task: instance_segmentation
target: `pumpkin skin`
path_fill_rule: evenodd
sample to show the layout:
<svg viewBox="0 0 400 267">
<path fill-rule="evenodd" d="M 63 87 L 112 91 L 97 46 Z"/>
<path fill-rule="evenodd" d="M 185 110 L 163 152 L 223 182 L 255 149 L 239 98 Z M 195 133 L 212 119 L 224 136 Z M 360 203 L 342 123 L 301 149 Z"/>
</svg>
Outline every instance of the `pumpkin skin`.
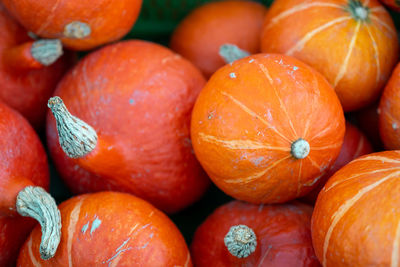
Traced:
<svg viewBox="0 0 400 267">
<path fill-rule="evenodd" d="M 34 185 L 40 186 L 47 190 L 49 186 L 49 173 L 47 159 L 44 149 L 37 135 L 30 125 L 21 115 L 4 104 L 0 101 L 0 162 L 2 163 L 0 167 L 0 266 L 15 266 L 19 250 L 36 223 L 33 219 L 17 215 L 15 204 L 17 195 L 24 187 Z"/>
<path fill-rule="evenodd" d="M 44 266 L 98 266 L 104 264 L 110 266 L 192 266 L 189 251 L 182 235 L 170 219 L 164 214 L 145 201 L 129 194 L 113 192 L 101 192 L 99 193 L 87 194 L 74 197 L 64 202 L 59 205 L 63 224 L 61 242 L 55 256 L 49 260 L 41 260 L 37 252 L 40 239 L 40 229 L 36 227 L 26 241 L 20 252 L 17 266 L 37 266 L 36 262 Z"/>
<path fill-rule="evenodd" d="M 317 198 L 319 193 L 329 178 L 337 171 L 351 161 L 362 155 L 368 154 L 373 152 L 372 146 L 364 134 L 349 122 L 346 122 L 346 127 L 344 139 L 343 144 L 338 157 L 335 162 L 332 166 L 318 182 L 318 186 L 315 188 L 302 199 L 306 200 L 309 204 L 314 204 Z"/>
<path fill-rule="evenodd" d="M 75 193 L 80 193 L 110 190 L 129 192 L 143 198 L 164 211 L 175 212 L 191 204 L 202 196 L 209 184 L 209 180 L 194 156 L 189 138 L 190 130 L 190 117 L 194 102 L 205 82 L 204 77 L 191 63 L 164 47 L 149 42 L 132 40 L 110 45 L 90 54 L 79 63 L 61 80 L 54 94 L 60 96 L 71 113 L 93 127 L 103 143 L 85 157 L 78 159 L 68 158 L 59 145 L 55 120 L 49 111 L 47 128 L 48 146 L 57 168 L 68 187 Z"/>
<path fill-rule="evenodd" d="M 59 59 L 50 66 L 41 68 L 37 66 L 22 69 L 17 67 L 10 66 L 9 62 L 4 59 L 4 56 L 8 54 L 10 49 L 23 43 L 32 41 L 27 34 L 27 31 L 14 20 L 6 11 L 4 7 L 0 3 L 0 30 L 2 34 L 0 45 L 0 52 L 1 56 L 0 65 L 0 82 L 2 85 L 0 92 L 0 99 L 8 105 L 22 114 L 37 130 L 44 130 L 45 120 L 45 115 L 47 110 L 46 105 L 47 100 L 52 94 L 58 82 L 66 70 L 72 63 L 73 55 L 65 56 Z M 23 64 L 17 61 L 16 65 Z"/>
<path fill-rule="evenodd" d="M 400 149 L 400 112 L 399 108 L 400 94 L 399 88 L 400 84 L 400 64 L 398 64 L 393 72 L 391 77 L 385 88 L 380 100 L 379 107 L 379 128 L 380 136 L 384 145 L 385 149 Z"/>
<path fill-rule="evenodd" d="M 326 77 L 334 87 L 341 101 L 344 111 L 354 111 L 374 102 L 379 96 L 398 58 L 398 44 L 397 33 L 390 15 L 377 0 L 366 1 L 350 0 L 276 0 L 272 5 L 265 19 L 262 35 L 261 51 L 269 53 L 280 53 L 293 56 L 310 65 Z M 357 14 L 361 16 L 366 16 L 365 20 L 356 19 Z"/>
<path fill-rule="evenodd" d="M 125 35 L 132 27 L 138 17 L 142 2 L 142 0 L 125 0 L 121 1 L 97 0 L 94 6 L 92 2 L 64 0 L 59 1 L 35 0 L 2 0 L 3 3 L 14 17 L 27 29 L 39 36 L 46 38 L 54 39 L 60 38 L 65 47 L 75 50 L 88 50 L 96 47 L 119 39 Z M 77 29 L 77 32 L 84 35 L 72 36 L 66 33 L 67 26 L 74 22 L 81 22 L 87 24 Z M 85 27 L 89 26 L 90 30 L 87 33 Z"/>
<path fill-rule="evenodd" d="M 247 1 L 224 1 L 220 2 L 211 2 L 199 7 L 190 13 L 176 28 L 171 37 L 170 48 L 188 59 L 201 70 L 206 77 L 210 77 L 216 70 L 226 64 L 219 54 L 219 50 L 221 46 L 227 43 L 236 45 L 240 48 L 252 54 L 260 52 L 260 45 L 259 41 L 264 17 L 267 10 L 264 6 L 258 3 Z"/>
<path fill-rule="evenodd" d="M 345 122 L 341 105 L 334 91 L 327 81 L 313 69 L 296 59 L 288 56 L 273 54 L 258 54 L 234 62 L 219 69 L 210 79 L 197 98 L 192 114 L 191 135 L 195 154 L 213 182 L 227 194 L 237 199 L 253 203 L 280 203 L 302 196 L 309 192 L 323 174 L 334 162 L 339 153 L 343 141 Z M 292 156 L 291 146 L 301 138 L 310 144 L 310 152 L 304 159 L 298 159 Z"/>
<path fill-rule="evenodd" d="M 194 237 L 191 247 L 192 256 L 194 265 L 199 267 L 206 266 L 277 266 L 281 267 L 302 266 L 320 266 L 312 248 L 311 235 L 311 220 L 312 208 L 307 205 L 299 203 L 291 203 L 276 205 L 255 205 L 237 201 L 232 201 L 215 210 L 199 227 L 196 231 Z M 257 237 L 257 246 L 255 251 L 246 258 L 238 258 L 230 254 L 224 243 L 224 237 L 233 225 L 245 225 L 251 228 Z"/>
<path fill-rule="evenodd" d="M 376 153 L 365 155 L 349 163 L 333 175 L 328 181 L 318 197 L 314 210 L 311 223 L 313 245 L 318 258 L 324 266 L 395 266 L 400 263 L 399 258 L 398 240 L 400 235 L 399 220 L 399 210 L 400 197 L 398 193 L 400 172 L 399 151 L 385 151 Z"/>
<path fill-rule="evenodd" d="M 381 2 L 385 4 L 387 6 L 393 10 L 398 11 L 400 11 L 400 1 L 396 0 L 381 0 Z"/>
</svg>

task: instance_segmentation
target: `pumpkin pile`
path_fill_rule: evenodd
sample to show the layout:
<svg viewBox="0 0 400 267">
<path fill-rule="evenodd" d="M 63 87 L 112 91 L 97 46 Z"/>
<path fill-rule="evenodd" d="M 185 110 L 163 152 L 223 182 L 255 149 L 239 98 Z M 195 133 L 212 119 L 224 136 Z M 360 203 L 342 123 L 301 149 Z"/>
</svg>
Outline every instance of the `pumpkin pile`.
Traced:
<svg viewBox="0 0 400 267">
<path fill-rule="evenodd" d="M 86 1 L 2 0 L 0 4 L 0 28 L 3 34 L 0 40 L 0 208 L 0 266 L 183 266 L 271 266 L 275 267 L 310 266 L 400 266 L 400 70 L 399 53 L 400 1 L 379 0 L 187 0 L 155 1 L 148 0 Z"/>
</svg>

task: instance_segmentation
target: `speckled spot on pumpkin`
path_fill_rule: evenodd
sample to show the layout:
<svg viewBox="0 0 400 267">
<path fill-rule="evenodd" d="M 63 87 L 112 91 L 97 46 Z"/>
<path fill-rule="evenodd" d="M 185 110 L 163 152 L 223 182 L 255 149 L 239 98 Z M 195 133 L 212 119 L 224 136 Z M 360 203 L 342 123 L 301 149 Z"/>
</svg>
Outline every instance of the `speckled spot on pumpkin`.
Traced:
<svg viewBox="0 0 400 267">
<path fill-rule="evenodd" d="M 229 74 L 230 78 L 236 78 L 237 77 L 235 73 L 233 73 L 233 72 Z"/>
<path fill-rule="evenodd" d="M 101 222 L 102 221 L 97 218 L 96 217 L 92 224 L 91 230 L 90 231 L 91 236 L 93 232 L 100 226 Z"/>
<path fill-rule="evenodd" d="M 88 228 L 89 226 L 89 222 L 83 226 L 81 230 L 82 233 L 84 234 Z"/>
</svg>

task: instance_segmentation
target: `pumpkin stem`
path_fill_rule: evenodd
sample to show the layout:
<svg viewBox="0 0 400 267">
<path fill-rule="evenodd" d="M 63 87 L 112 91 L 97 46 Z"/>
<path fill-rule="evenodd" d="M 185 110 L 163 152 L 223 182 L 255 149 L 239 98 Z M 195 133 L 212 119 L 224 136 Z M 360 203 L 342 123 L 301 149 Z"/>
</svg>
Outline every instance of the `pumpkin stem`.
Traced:
<svg viewBox="0 0 400 267">
<path fill-rule="evenodd" d="M 18 193 L 16 203 L 17 212 L 22 216 L 34 218 L 40 223 L 42 232 L 40 247 L 40 255 L 42 259 L 48 259 L 54 256 L 60 243 L 61 233 L 61 215 L 56 203 L 52 196 L 42 188 L 37 186 L 27 186 Z"/>
<path fill-rule="evenodd" d="M 97 143 L 97 135 L 95 130 L 89 125 L 83 121 L 74 116 L 70 114 L 60 97 L 56 96 L 49 99 L 48 106 L 51 110 L 54 116 L 56 121 L 59 138 L 60 145 L 63 150 L 69 157 L 74 158 L 79 158 L 83 157 L 92 151 L 96 147 Z"/>
<path fill-rule="evenodd" d="M 86 23 L 78 21 L 73 21 L 65 26 L 64 29 L 64 36 L 69 38 L 78 39 L 82 39 L 89 36 L 91 34 L 91 30 L 90 26 Z"/>
<path fill-rule="evenodd" d="M 302 159 L 308 156 L 308 155 L 310 151 L 310 147 L 309 143 L 305 140 L 301 138 L 300 138 L 291 144 L 291 154 L 297 159 Z"/>
<path fill-rule="evenodd" d="M 62 44 L 60 40 L 56 39 L 44 39 L 33 42 L 31 49 L 31 53 L 33 58 L 34 58 L 44 66 L 48 66 L 55 62 L 63 53 Z"/>
<path fill-rule="evenodd" d="M 227 64 L 231 63 L 239 59 L 246 57 L 250 55 L 250 53 L 246 51 L 241 49 L 237 46 L 232 44 L 225 44 L 221 46 L 219 50 L 219 54 L 224 60 Z"/>
<path fill-rule="evenodd" d="M 354 18 L 358 21 L 367 21 L 369 18 L 370 8 L 366 6 L 363 5 L 361 1 L 357 0 L 349 0 L 347 8 L 346 8 L 353 17 Z"/>
<path fill-rule="evenodd" d="M 232 226 L 224 238 L 224 242 L 226 247 L 231 254 L 239 258 L 243 258 L 247 257 L 255 251 L 257 244 L 257 239 L 255 234 L 252 229 L 245 225 L 235 225 L 237 226 Z"/>
<path fill-rule="evenodd" d="M 25 70 L 40 69 L 46 66 L 48 66 L 55 62 L 63 53 L 62 45 L 60 40 L 43 39 L 41 40 L 31 41 L 6 49 L 3 54 L 3 58 L 5 65 L 11 69 L 20 70 Z"/>
</svg>

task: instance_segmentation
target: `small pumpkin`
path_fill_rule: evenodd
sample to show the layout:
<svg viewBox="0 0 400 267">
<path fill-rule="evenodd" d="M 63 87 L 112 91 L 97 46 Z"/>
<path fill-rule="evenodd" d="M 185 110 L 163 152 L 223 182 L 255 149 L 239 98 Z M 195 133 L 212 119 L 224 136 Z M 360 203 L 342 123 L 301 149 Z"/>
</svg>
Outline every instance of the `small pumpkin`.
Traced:
<svg viewBox="0 0 400 267">
<path fill-rule="evenodd" d="M 145 41 L 131 40 L 107 46 L 90 54 L 76 65 L 60 82 L 55 92 L 56 97 L 48 102 L 56 121 L 49 111 L 47 130 L 47 140 L 52 157 L 59 172 L 70 189 L 75 193 L 79 193 L 112 190 L 132 193 L 150 202 L 164 211 L 175 212 L 182 209 L 200 198 L 210 183 L 193 153 L 190 137 L 190 116 L 195 100 L 206 81 L 198 69 L 189 62 L 163 46 Z"/>
<path fill-rule="evenodd" d="M 277 205 L 255 205 L 237 201 L 232 201 L 215 210 L 199 227 L 195 233 L 191 248 L 194 266 L 208 266 L 277 266 L 281 267 L 304 266 L 320 266 L 312 247 L 310 226 L 312 207 L 299 203 L 289 203 Z"/>
<path fill-rule="evenodd" d="M 399 12 L 400 10 L 400 1 L 398 0 L 381 0 L 381 2 L 385 4 L 388 7 L 395 11 Z"/>
<path fill-rule="evenodd" d="M 334 87 L 342 104 L 344 111 L 354 111 L 370 104 L 377 100 L 398 59 L 399 48 L 396 30 L 390 15 L 377 0 L 362 1 L 358 0 L 275 0 L 270 8 L 264 22 L 261 45 L 261 51 L 268 53 L 280 53 L 293 56 L 310 65 L 326 77 Z"/>
<path fill-rule="evenodd" d="M 191 135 L 196 156 L 214 183 L 227 194 L 235 198 L 253 203 L 281 203 L 304 195 L 316 186 L 317 181 L 334 162 L 342 145 L 345 128 L 345 121 L 341 105 L 333 89 L 322 75 L 295 58 L 276 54 L 258 54 L 238 60 L 221 68 L 210 78 L 197 99 L 192 114 Z"/>
<path fill-rule="evenodd" d="M 210 77 L 216 70 L 226 64 L 224 59 L 219 53 L 221 46 L 227 44 L 235 45 L 241 49 L 252 54 L 260 52 L 259 41 L 264 17 L 267 10 L 262 4 L 249 1 L 231 1 L 210 2 L 199 7 L 186 16 L 171 35 L 170 48 L 188 59 L 201 70 L 206 77 Z"/>
<path fill-rule="evenodd" d="M 107 43 L 118 40 L 126 34 L 132 27 L 138 17 L 142 2 L 142 0 L 121 0 L 117 1 L 101 0 L 96 0 L 95 5 L 92 1 L 69 0 L 52 1 L 42 0 L 2 0 L 2 2 L 10 12 L 25 28 L 39 36 L 46 38 L 56 39 L 60 39 L 65 47 L 75 50 L 88 50 Z"/>
<path fill-rule="evenodd" d="M 45 124 L 46 104 L 47 100 L 51 95 L 62 75 L 71 64 L 71 57 L 62 57 L 59 59 L 63 52 L 61 44 L 58 40 L 34 40 L 28 36 L 27 31 L 14 20 L 7 12 L 4 7 L 0 3 L 0 29 L 2 36 L 0 43 L 0 82 L 2 86 L 0 93 L 0 99 L 19 112 L 38 130 L 42 130 Z"/>
<path fill-rule="evenodd" d="M 313 213 L 311 226 L 313 245 L 317 256 L 323 266 L 330 267 L 351 266 L 355 267 L 368 266 L 396 266 L 400 265 L 399 248 L 400 226 L 400 196 L 398 192 L 400 185 L 400 151 L 385 151 L 376 153 L 365 155 L 354 160 L 335 173 L 327 182 L 318 197 Z"/>
<path fill-rule="evenodd" d="M 332 166 L 321 178 L 318 182 L 318 186 L 315 188 L 303 198 L 306 201 L 311 204 L 314 204 L 316 200 L 319 193 L 329 178 L 337 171 L 351 161 L 356 158 L 363 155 L 368 154 L 373 152 L 372 146 L 364 134 L 356 127 L 350 123 L 346 121 L 346 129 L 343 144 L 340 153 L 335 162 Z"/>
<path fill-rule="evenodd" d="M 400 107 L 399 103 L 400 99 L 400 92 L 399 88 L 400 84 L 400 64 L 398 64 L 393 72 L 391 77 L 385 88 L 380 100 L 379 107 L 379 128 L 380 136 L 384 145 L 385 149 L 400 149 Z"/>
<path fill-rule="evenodd" d="M 41 256 L 45 258 L 51 257 L 55 252 L 59 241 L 60 227 L 60 219 L 56 204 L 52 198 L 45 190 L 48 190 L 49 184 L 49 172 L 47 159 L 45 151 L 36 133 L 25 119 L 18 113 L 1 102 L 0 103 L 0 216 L 0 266 L 14 266 L 17 259 L 18 252 L 28 235 L 35 225 L 33 218 L 40 222 L 40 224 L 48 226 L 43 228 L 42 241 L 40 245 Z M 39 254 L 39 243 L 37 253 Z"/>
<path fill-rule="evenodd" d="M 49 260 L 41 260 L 37 252 L 40 240 L 40 233 L 39 228 L 35 228 L 26 241 L 20 252 L 17 266 L 52 266 L 56 267 L 71 266 L 178 266 L 188 267 L 192 266 L 190 254 L 184 239 L 178 229 L 167 216 L 144 200 L 128 194 L 113 192 L 99 192 L 101 193 L 86 194 L 74 197 L 64 202 L 59 205 L 63 225 L 60 246 L 55 256 Z"/>
</svg>

